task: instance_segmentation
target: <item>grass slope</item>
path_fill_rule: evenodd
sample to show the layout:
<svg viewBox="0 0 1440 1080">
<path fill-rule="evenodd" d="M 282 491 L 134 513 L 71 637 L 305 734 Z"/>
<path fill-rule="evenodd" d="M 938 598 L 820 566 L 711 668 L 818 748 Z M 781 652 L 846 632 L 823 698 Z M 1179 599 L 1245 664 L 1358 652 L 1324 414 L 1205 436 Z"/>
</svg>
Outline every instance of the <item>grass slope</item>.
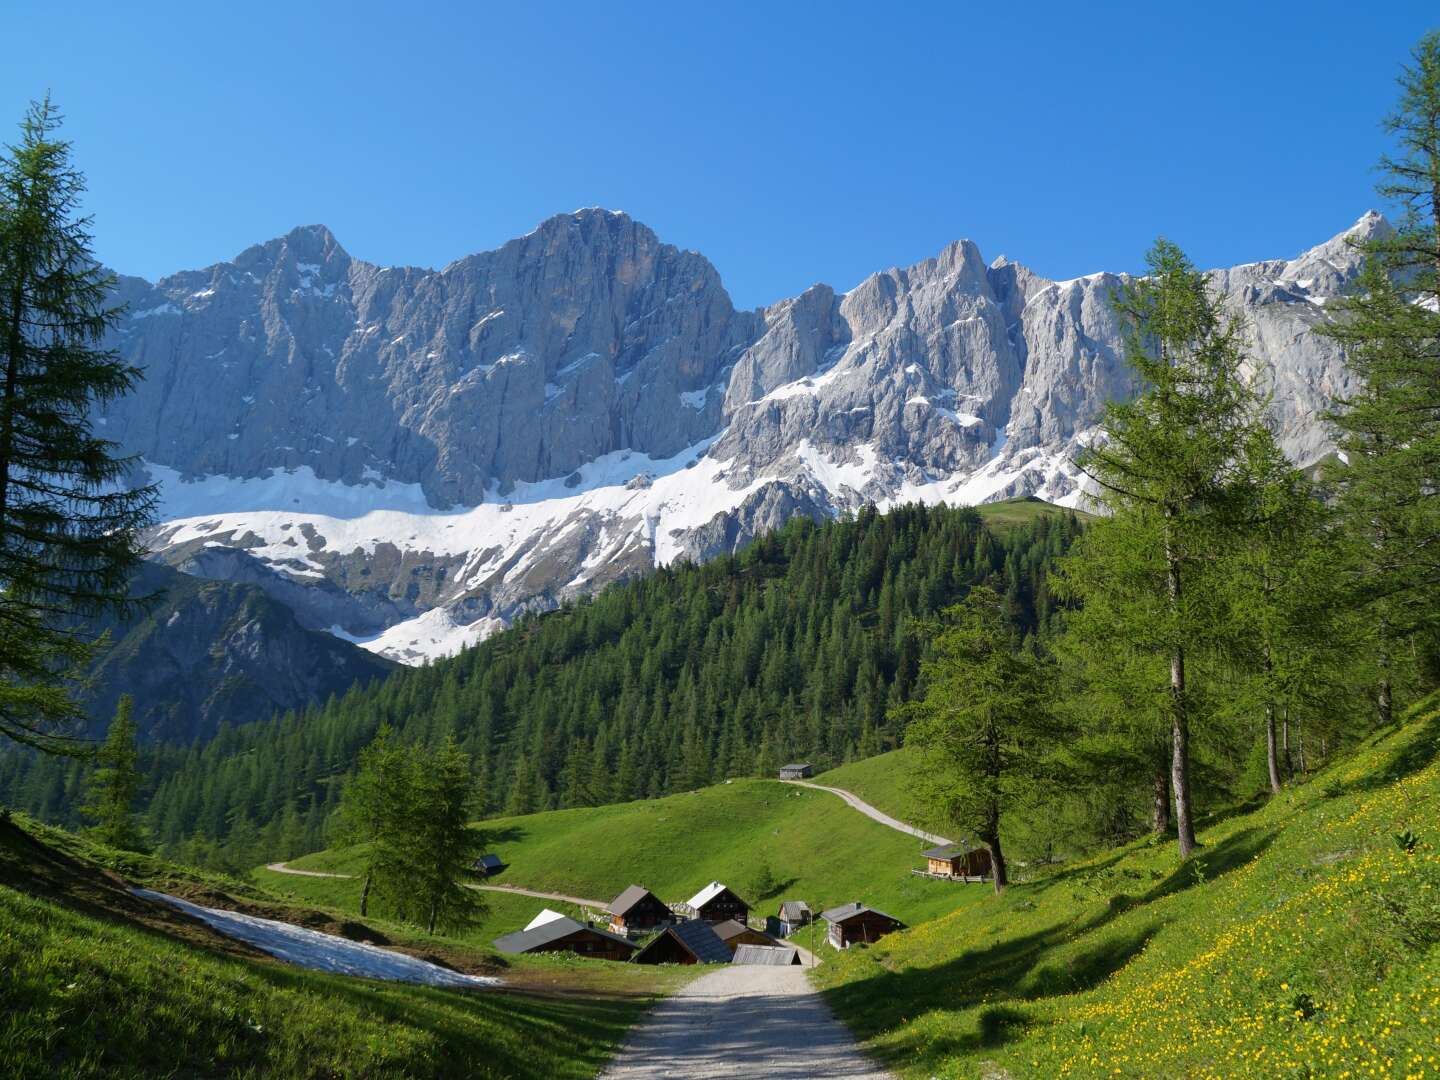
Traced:
<svg viewBox="0 0 1440 1080">
<path fill-rule="evenodd" d="M 1073 512 L 1068 508 L 1062 507 L 1031 496 L 1023 496 L 975 506 L 975 509 L 993 530 L 1004 531 L 1027 525 L 1039 517 L 1048 514 L 1064 514 Z M 1082 520 L 1088 520 L 1094 516 L 1083 511 L 1074 510 L 1075 515 Z"/>
<path fill-rule="evenodd" d="M 841 766 L 815 776 L 814 783 L 848 790 L 882 811 L 902 821 L 948 835 L 937 823 L 927 826 L 925 810 L 909 792 L 907 786 L 917 762 L 917 756 L 909 748 L 902 748 Z"/>
<path fill-rule="evenodd" d="M 316 973 L 289 967 L 219 935 L 173 911 L 129 895 L 132 880 L 213 902 L 221 890 L 235 905 L 275 916 L 285 914 L 263 890 L 147 859 L 112 852 L 54 830 L 0 826 L 0 1070 L 8 1077 L 282 1076 L 287 1077 L 593 1077 L 658 993 L 686 978 L 683 972 L 540 958 L 500 971 L 510 989 L 478 992 L 435 989 Z M 401 942 L 463 968 L 494 971 L 495 959 L 436 940 Z M 332 930 L 324 913 L 296 910 L 291 920 Z"/>
<path fill-rule="evenodd" d="M 1193 866 L 1178 866 L 1172 843 L 1143 842 L 1043 875 L 1038 880 L 829 963 L 816 973 L 833 1007 L 870 1048 L 904 1077 L 1429 1077 L 1440 1063 L 1440 778 L 1440 698 L 1433 698 L 1402 728 L 1374 738 L 1350 759 L 1275 798 L 1261 810 L 1213 823 L 1200 834 L 1203 847 Z M 1419 834 L 1419 844 L 1408 853 L 1393 838 L 1407 829 Z"/>
<path fill-rule="evenodd" d="M 756 914 L 773 914 L 781 899 L 804 899 L 815 909 L 861 899 L 914 924 L 974 903 L 981 890 L 911 877 L 908 869 L 919 864 L 920 841 L 873 822 L 828 793 L 762 780 L 736 780 L 694 792 L 640 802 L 551 812 L 485 822 L 495 850 L 510 864 L 499 882 L 607 901 L 631 883 L 643 884 L 668 902 L 684 901 L 713 878 L 727 882 L 756 907 Z M 257 877 L 277 888 L 294 888 L 352 910 L 358 899 L 358 882 L 290 877 L 294 885 L 277 883 L 267 871 L 257 871 Z M 359 855 L 354 849 L 319 853 L 292 861 L 294 867 L 354 873 Z M 547 901 L 522 898 L 508 926 L 487 918 L 485 933 L 516 929 Z M 769 864 L 775 885 L 768 896 L 753 896 L 761 862 Z M 515 897 L 502 897 L 507 911 Z"/>
</svg>

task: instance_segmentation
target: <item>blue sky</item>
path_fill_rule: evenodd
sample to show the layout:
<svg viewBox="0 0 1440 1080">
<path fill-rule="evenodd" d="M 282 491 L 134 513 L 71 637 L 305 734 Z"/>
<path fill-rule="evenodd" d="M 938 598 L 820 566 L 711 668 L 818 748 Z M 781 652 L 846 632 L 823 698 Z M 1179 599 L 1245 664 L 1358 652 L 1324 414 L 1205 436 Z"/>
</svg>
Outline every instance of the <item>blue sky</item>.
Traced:
<svg viewBox="0 0 1440 1080">
<path fill-rule="evenodd" d="M 1440 20 L 1433 2 L 1269 4 L 922 3 L 738 4 L 426 3 L 66 4 L 11 0 L 0 19 L 8 40 L 0 80 L 0 121 L 9 126 L 48 87 L 67 116 L 66 132 L 89 179 L 99 257 L 117 270 L 149 277 L 219 261 L 298 224 L 327 223 L 353 255 L 383 264 L 439 265 L 526 232 L 547 215 L 593 204 L 626 210 L 674 244 L 704 252 L 718 267 L 738 306 L 764 305 L 821 280 L 846 289 L 872 271 L 925 259 L 955 237 L 975 239 L 988 259 L 1005 253 L 1052 277 L 1140 267 L 1145 247 L 1162 232 L 1206 266 L 1293 254 L 1338 232 L 1375 203 L 1373 163 L 1385 145 L 1377 123 L 1394 102 L 1394 76 L 1413 43 Z"/>
</svg>

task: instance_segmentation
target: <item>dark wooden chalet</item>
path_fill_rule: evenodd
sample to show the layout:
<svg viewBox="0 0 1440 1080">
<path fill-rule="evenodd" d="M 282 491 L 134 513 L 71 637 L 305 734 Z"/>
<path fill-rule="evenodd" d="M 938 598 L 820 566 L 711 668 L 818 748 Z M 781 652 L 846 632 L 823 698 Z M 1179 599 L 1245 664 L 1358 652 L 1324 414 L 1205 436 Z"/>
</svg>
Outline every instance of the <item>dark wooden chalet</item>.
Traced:
<svg viewBox="0 0 1440 1080">
<path fill-rule="evenodd" d="M 748 922 L 749 906 L 746 902 L 721 882 L 713 881 L 688 900 L 687 906 L 694 918 L 717 924 L 732 919 L 742 923 Z"/>
<path fill-rule="evenodd" d="M 905 924 L 886 913 L 857 902 L 826 910 L 820 917 L 828 923 L 827 939 L 832 946 L 838 949 L 845 949 L 856 943 L 868 943 L 876 941 L 888 934 L 905 928 Z"/>
<path fill-rule="evenodd" d="M 925 851 L 921 854 L 926 860 L 926 873 L 930 876 L 970 881 L 983 880 L 991 874 L 991 855 L 987 847 L 965 844 L 943 845 Z"/>
<path fill-rule="evenodd" d="M 714 933 L 725 943 L 732 953 L 741 945 L 773 946 L 780 944 L 777 940 L 765 933 L 735 920 L 728 920 L 713 926 Z"/>
<path fill-rule="evenodd" d="M 496 875 L 505 869 L 507 865 L 502 861 L 498 855 L 491 853 L 486 853 L 476 859 L 472 865 L 472 869 L 475 874 L 482 877 L 488 877 Z"/>
<path fill-rule="evenodd" d="M 732 956 L 731 951 L 708 923 L 698 920 L 689 920 L 667 926 L 635 955 L 634 962 L 645 964 L 672 964 L 691 965 L 703 963 L 729 963 Z"/>
<path fill-rule="evenodd" d="M 675 921 L 676 916 L 667 905 L 647 889 L 639 885 L 631 885 L 615 898 L 605 911 L 611 918 L 611 931 L 618 933 L 652 930 L 657 927 Z"/>
<path fill-rule="evenodd" d="M 791 763 L 781 767 L 779 771 L 779 778 L 783 780 L 794 780 L 810 778 L 813 774 L 813 769 L 811 763 Z"/>
<path fill-rule="evenodd" d="M 638 947 L 625 938 L 585 924 L 564 915 L 543 922 L 528 929 L 509 934 L 495 940 L 494 945 L 500 952 L 509 954 L 571 952 L 583 957 L 620 961 L 629 960 Z"/>
</svg>

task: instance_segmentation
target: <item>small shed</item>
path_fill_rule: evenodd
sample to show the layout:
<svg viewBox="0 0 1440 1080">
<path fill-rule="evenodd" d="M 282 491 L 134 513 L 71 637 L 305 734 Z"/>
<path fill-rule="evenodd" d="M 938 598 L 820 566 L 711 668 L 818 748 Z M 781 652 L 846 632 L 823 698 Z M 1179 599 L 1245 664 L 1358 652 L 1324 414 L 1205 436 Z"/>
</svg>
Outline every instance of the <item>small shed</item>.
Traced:
<svg viewBox="0 0 1440 1080">
<path fill-rule="evenodd" d="M 733 954 L 741 945 L 775 946 L 779 943 L 767 934 L 735 920 L 728 920 L 713 926 L 714 933 L 725 943 Z"/>
<path fill-rule="evenodd" d="M 776 945 L 768 946 L 749 944 L 743 944 L 737 949 L 732 962 L 736 964 L 778 966 L 801 966 L 802 962 L 798 950 L 791 946 Z"/>
<path fill-rule="evenodd" d="M 991 854 L 987 847 L 963 844 L 941 845 L 925 851 L 921 854 L 927 861 L 926 871 L 930 875 L 965 880 L 984 880 L 991 872 Z"/>
<path fill-rule="evenodd" d="M 788 936 L 813 921 L 813 914 L 807 903 L 802 900 L 783 901 L 780 906 L 777 918 L 781 936 Z"/>
<path fill-rule="evenodd" d="M 495 940 L 494 944 L 499 952 L 510 954 L 571 952 L 583 957 L 622 961 L 629 960 L 638 947 L 627 939 L 587 925 L 566 916 L 560 916 L 535 926 L 532 920 L 532 928 L 511 933 Z"/>
<path fill-rule="evenodd" d="M 687 909 L 693 913 L 693 917 L 711 923 L 718 923 L 733 919 L 742 923 L 748 922 L 749 905 L 729 888 L 719 881 L 713 881 L 690 898 L 686 905 Z"/>
<path fill-rule="evenodd" d="M 650 930 L 675 920 L 675 915 L 668 906 L 645 887 L 638 885 L 631 885 L 615 898 L 605 910 L 611 920 L 610 926 L 613 932 L 620 933 Z"/>
<path fill-rule="evenodd" d="M 634 962 L 644 964 L 671 964 L 692 965 L 704 963 L 729 963 L 732 955 L 730 948 L 718 937 L 711 925 L 699 920 L 690 920 L 668 926 L 649 942 L 634 956 Z"/>
<path fill-rule="evenodd" d="M 888 914 L 857 902 L 823 911 L 820 917 L 828 923 L 827 940 L 836 949 L 845 949 L 853 944 L 873 942 L 888 934 L 905 928 L 905 924 Z"/>
<path fill-rule="evenodd" d="M 813 769 L 811 763 L 792 763 L 781 766 L 778 777 L 782 780 L 796 780 L 810 778 L 813 774 Z"/>
<path fill-rule="evenodd" d="M 473 872 L 481 877 L 492 877 L 505 869 L 507 864 L 502 861 L 498 855 L 491 853 L 486 853 L 476 859 L 472 865 Z"/>
</svg>

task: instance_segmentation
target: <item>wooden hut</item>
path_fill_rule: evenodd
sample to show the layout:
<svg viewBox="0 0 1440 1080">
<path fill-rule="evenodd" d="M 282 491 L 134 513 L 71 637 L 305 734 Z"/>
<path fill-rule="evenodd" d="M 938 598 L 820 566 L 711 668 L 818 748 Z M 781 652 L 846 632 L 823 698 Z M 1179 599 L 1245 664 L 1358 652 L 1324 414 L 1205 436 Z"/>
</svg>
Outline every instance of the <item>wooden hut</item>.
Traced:
<svg viewBox="0 0 1440 1080">
<path fill-rule="evenodd" d="M 728 920 L 713 926 L 714 932 L 727 946 L 733 954 L 737 948 L 743 945 L 774 946 L 779 944 L 776 940 L 767 934 L 735 920 Z"/>
<path fill-rule="evenodd" d="M 777 917 L 780 936 L 788 936 L 807 925 L 813 920 L 813 914 L 805 901 L 801 900 L 782 901 Z"/>
<path fill-rule="evenodd" d="M 509 934 L 495 940 L 494 945 L 500 952 L 510 954 L 571 952 L 583 957 L 620 961 L 629 960 L 638 947 L 624 938 L 585 924 L 565 916 L 552 918 L 530 928 Z"/>
<path fill-rule="evenodd" d="M 813 774 L 813 769 L 811 763 L 792 763 L 781 766 L 778 777 L 782 780 L 796 780 L 810 778 Z"/>
<path fill-rule="evenodd" d="M 473 872 L 479 877 L 491 877 L 503 871 L 507 866 L 497 854 L 487 853 L 476 859 L 472 865 Z"/>
<path fill-rule="evenodd" d="M 926 860 L 926 875 L 933 877 L 941 877 L 964 881 L 983 881 L 991 874 L 991 855 L 987 847 L 964 844 L 953 845 L 941 845 L 921 853 Z"/>
<path fill-rule="evenodd" d="M 775 945 L 769 946 L 745 944 L 739 947 L 734 956 L 732 963 L 748 965 L 785 966 L 802 966 L 802 961 L 797 949 L 792 946 Z"/>
<path fill-rule="evenodd" d="M 718 923 L 733 919 L 742 923 L 748 923 L 749 906 L 746 902 L 721 882 L 713 881 L 688 900 L 686 907 L 695 918 L 711 923 Z"/>
<path fill-rule="evenodd" d="M 675 915 L 666 904 L 647 889 L 639 885 L 631 885 L 615 898 L 605 910 L 610 917 L 610 929 L 616 933 L 627 933 L 652 930 L 659 926 L 675 921 Z"/>
<path fill-rule="evenodd" d="M 670 964 L 693 965 L 703 963 L 729 963 L 732 956 L 731 951 L 708 923 L 698 920 L 689 920 L 668 926 L 635 955 L 634 962 L 644 964 Z"/>
<path fill-rule="evenodd" d="M 828 923 L 827 940 L 836 949 L 845 949 L 854 944 L 873 942 L 890 933 L 905 928 L 905 924 L 888 914 L 856 902 L 823 911 L 820 917 Z"/>
</svg>

